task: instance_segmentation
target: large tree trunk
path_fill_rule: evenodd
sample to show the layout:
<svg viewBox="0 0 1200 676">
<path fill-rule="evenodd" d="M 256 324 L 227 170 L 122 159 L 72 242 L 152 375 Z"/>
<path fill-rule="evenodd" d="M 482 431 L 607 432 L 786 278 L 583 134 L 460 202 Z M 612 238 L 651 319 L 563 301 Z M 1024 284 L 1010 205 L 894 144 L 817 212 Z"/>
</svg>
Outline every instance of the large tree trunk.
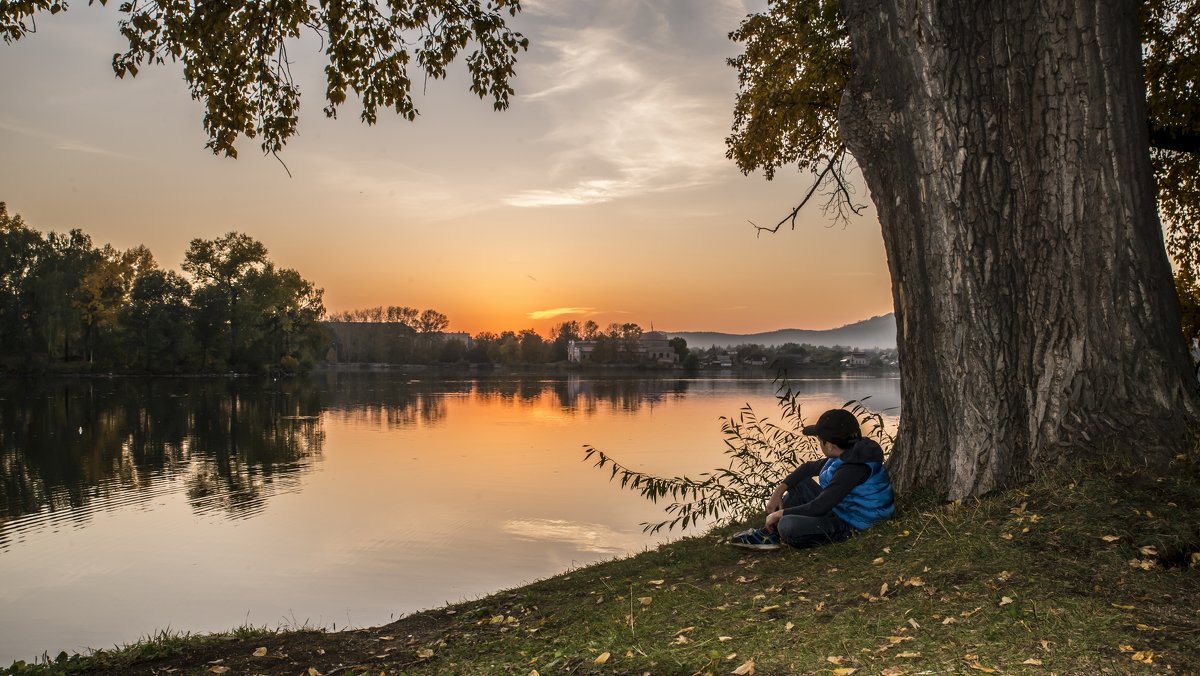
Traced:
<svg viewBox="0 0 1200 676">
<path fill-rule="evenodd" d="M 843 138 L 860 164 L 881 221 L 893 286 L 902 374 L 903 421 L 891 465 L 900 487 L 930 486 L 951 499 L 980 494 L 1029 478 L 1045 465 L 1091 449 L 1120 448 L 1150 460 L 1192 442 L 1200 407 L 1180 331 L 1179 315 L 1154 200 L 1134 0 L 959 2 L 927 0 L 842 0 L 856 63 L 839 112 Z"/>
</svg>

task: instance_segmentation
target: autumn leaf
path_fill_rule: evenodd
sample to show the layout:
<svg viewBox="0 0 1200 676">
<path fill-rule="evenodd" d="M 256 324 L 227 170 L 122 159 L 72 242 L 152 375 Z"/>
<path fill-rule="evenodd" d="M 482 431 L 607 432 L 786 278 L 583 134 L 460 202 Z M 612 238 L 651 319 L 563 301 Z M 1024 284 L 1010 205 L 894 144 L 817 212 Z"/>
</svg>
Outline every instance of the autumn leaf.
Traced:
<svg viewBox="0 0 1200 676">
<path fill-rule="evenodd" d="M 307 671 L 307 676 L 323 676 L 317 669 L 313 667 L 309 667 Z"/>
<path fill-rule="evenodd" d="M 394 640 L 394 636 L 382 636 L 377 638 L 377 640 L 382 641 L 392 641 Z"/>
<path fill-rule="evenodd" d="M 841 665 L 845 658 L 838 656 L 826 656 L 826 661 L 830 663 L 836 665 Z"/>
<path fill-rule="evenodd" d="M 880 565 L 884 563 L 885 559 L 882 557 L 877 557 L 872 561 L 872 565 Z"/>
<path fill-rule="evenodd" d="M 968 666 L 973 669 L 986 673 L 996 673 L 996 669 L 989 667 L 983 665 L 977 661 L 968 662 Z"/>
<path fill-rule="evenodd" d="M 209 669 L 209 672 L 216 674 L 223 674 L 231 670 L 227 667 L 221 666 L 214 666 Z"/>
<path fill-rule="evenodd" d="M 1035 666 L 1041 666 L 1044 664 L 1041 660 L 1034 658 L 1029 658 L 1022 662 L 1022 664 L 1030 665 Z"/>
<path fill-rule="evenodd" d="M 648 581 L 650 585 L 660 586 L 664 584 L 665 580 L 663 579 L 660 579 L 656 580 L 652 580 Z"/>
<path fill-rule="evenodd" d="M 765 613 L 779 608 L 779 605 L 767 605 L 760 609 L 760 612 Z"/>
<path fill-rule="evenodd" d="M 1116 542 L 1116 541 L 1120 540 L 1120 536 L 1110 535 L 1104 535 L 1099 538 L 1104 541 L 1110 543 Z"/>
<path fill-rule="evenodd" d="M 1145 651 L 1139 651 L 1130 656 L 1133 661 L 1149 664 L 1153 663 L 1154 652 L 1150 650 Z"/>
<path fill-rule="evenodd" d="M 896 657 L 901 658 L 913 658 L 920 657 L 922 653 L 918 652 L 906 651 L 908 652 L 902 652 L 897 654 Z"/>
<path fill-rule="evenodd" d="M 262 657 L 267 655 L 268 651 L 267 647 L 259 647 L 253 652 L 253 656 L 258 657 Z"/>
<path fill-rule="evenodd" d="M 752 676 L 756 673 L 754 659 L 749 659 L 731 672 L 732 676 Z"/>
<path fill-rule="evenodd" d="M 532 669 L 527 676 L 540 676 L 539 672 L 535 669 Z"/>
<path fill-rule="evenodd" d="M 602 665 L 606 663 L 611 656 L 610 652 L 603 652 L 594 659 L 594 664 L 598 665 Z"/>
<path fill-rule="evenodd" d="M 1014 602 L 1012 598 L 1007 596 L 1003 596 L 999 604 L 1002 607 L 1013 603 Z"/>
<path fill-rule="evenodd" d="M 1155 546 L 1149 545 L 1138 548 L 1140 553 L 1145 556 L 1157 556 L 1158 554 Z"/>
<path fill-rule="evenodd" d="M 688 643 L 691 641 L 684 635 L 678 635 L 675 639 L 674 643 L 678 645 L 683 645 Z"/>
<path fill-rule="evenodd" d="M 835 676 L 849 676 L 857 672 L 858 668 L 842 667 L 831 670 Z"/>
<path fill-rule="evenodd" d="M 881 671 L 881 676 L 901 676 L 905 673 L 903 669 L 899 667 L 894 666 L 888 667 Z"/>
<path fill-rule="evenodd" d="M 678 635 L 690 632 L 696 628 L 693 626 L 688 626 L 677 631 L 675 634 Z"/>
<path fill-rule="evenodd" d="M 1011 533 L 1005 532 L 998 536 L 1002 539 L 1007 540 L 1011 540 L 1013 539 L 1013 535 Z"/>
<path fill-rule="evenodd" d="M 790 621 L 786 623 L 785 627 L 785 631 L 790 631 L 794 628 L 795 624 Z"/>
<path fill-rule="evenodd" d="M 425 648 L 417 651 L 416 653 L 417 657 L 423 660 L 433 657 L 434 653 L 432 649 Z"/>
<path fill-rule="evenodd" d="M 733 637 L 729 636 L 718 636 L 718 641 L 721 642 L 732 640 Z"/>
<path fill-rule="evenodd" d="M 652 597 L 639 597 L 638 600 L 641 605 L 645 606 L 649 606 L 653 601 Z"/>
</svg>

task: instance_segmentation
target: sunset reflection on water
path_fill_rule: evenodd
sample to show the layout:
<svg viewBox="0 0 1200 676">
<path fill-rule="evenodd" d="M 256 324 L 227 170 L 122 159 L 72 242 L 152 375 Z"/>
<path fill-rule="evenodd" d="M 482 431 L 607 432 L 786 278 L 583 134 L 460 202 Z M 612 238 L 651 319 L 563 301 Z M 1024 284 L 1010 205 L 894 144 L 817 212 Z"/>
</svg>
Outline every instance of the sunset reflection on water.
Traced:
<svg viewBox="0 0 1200 676">
<path fill-rule="evenodd" d="M 723 462 L 719 416 L 734 415 L 749 402 L 760 416 L 777 417 L 771 379 L 523 377 L 437 380 L 390 373 L 332 373 L 285 385 L 241 381 L 61 382 L 34 389 L 7 388 L 0 399 L 0 460 L 4 478 L 0 507 L 0 664 L 37 655 L 129 642 L 156 630 L 219 631 L 242 625 L 369 626 L 418 609 L 474 597 L 654 545 L 676 533 L 644 534 L 640 523 L 663 520 L 662 509 L 608 481 L 608 475 L 582 461 L 584 444 L 595 446 L 635 469 L 672 476 L 706 471 Z M 898 379 L 798 381 L 808 416 L 869 394 L 882 409 L 899 407 Z"/>
</svg>

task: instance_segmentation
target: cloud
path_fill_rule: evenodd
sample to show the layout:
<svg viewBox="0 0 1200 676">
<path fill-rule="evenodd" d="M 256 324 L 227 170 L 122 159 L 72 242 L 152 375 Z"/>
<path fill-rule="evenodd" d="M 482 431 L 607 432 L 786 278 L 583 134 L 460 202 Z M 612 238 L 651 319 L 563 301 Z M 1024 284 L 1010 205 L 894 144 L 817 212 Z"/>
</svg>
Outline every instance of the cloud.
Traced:
<svg viewBox="0 0 1200 676">
<path fill-rule="evenodd" d="M 56 149 L 69 152 L 78 152 L 128 160 L 138 160 L 139 158 L 115 151 L 79 142 L 64 136 L 47 131 L 27 127 L 0 120 L 0 129 L 47 142 Z"/>
<path fill-rule="evenodd" d="M 535 311 L 527 313 L 527 317 L 531 319 L 548 319 L 564 315 L 595 314 L 595 308 L 587 307 L 562 307 L 552 309 Z"/>
<path fill-rule="evenodd" d="M 549 146 L 545 184 L 513 194 L 504 201 L 513 207 L 585 205 L 702 185 L 716 180 L 727 167 L 722 140 L 728 123 L 730 99 L 698 91 L 694 77 L 695 65 L 673 52 L 665 51 L 654 41 L 639 40 L 633 27 L 576 27 L 563 38 L 542 43 L 550 58 L 543 55 L 530 74 L 536 91 L 521 98 L 544 109 L 550 131 L 540 141 Z"/>
</svg>

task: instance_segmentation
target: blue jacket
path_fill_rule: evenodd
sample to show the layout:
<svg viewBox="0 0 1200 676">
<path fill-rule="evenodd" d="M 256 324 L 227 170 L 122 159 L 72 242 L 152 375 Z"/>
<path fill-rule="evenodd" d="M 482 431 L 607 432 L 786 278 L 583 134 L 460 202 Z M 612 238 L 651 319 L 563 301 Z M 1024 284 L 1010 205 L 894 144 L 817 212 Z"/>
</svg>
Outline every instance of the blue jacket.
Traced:
<svg viewBox="0 0 1200 676">
<path fill-rule="evenodd" d="M 819 474 L 819 482 L 822 488 L 826 487 L 832 479 L 834 473 L 847 461 L 865 465 L 871 472 L 864 481 L 852 489 L 833 509 L 834 513 L 846 523 L 859 530 L 865 530 L 877 522 L 892 517 L 895 507 L 892 487 L 888 473 L 882 462 L 882 457 L 861 458 L 861 454 L 854 451 L 867 451 L 859 448 L 866 441 L 877 448 L 873 441 L 863 440 L 847 451 L 843 456 L 826 460 Z"/>
</svg>

